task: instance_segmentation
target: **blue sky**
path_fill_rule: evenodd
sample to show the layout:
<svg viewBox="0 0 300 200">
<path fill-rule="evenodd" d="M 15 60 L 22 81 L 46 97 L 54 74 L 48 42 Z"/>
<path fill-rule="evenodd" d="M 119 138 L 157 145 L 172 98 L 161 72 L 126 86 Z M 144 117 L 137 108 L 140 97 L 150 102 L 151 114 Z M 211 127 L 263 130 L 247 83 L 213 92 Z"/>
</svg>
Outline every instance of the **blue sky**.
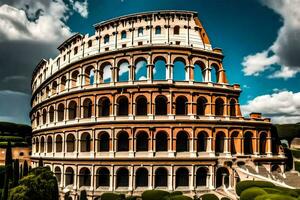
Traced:
<svg viewBox="0 0 300 200">
<path fill-rule="evenodd" d="M 24 123 L 28 123 L 28 115 L 22 114 L 29 111 L 29 101 L 30 75 L 35 65 L 42 57 L 49 58 L 57 53 L 55 49 L 59 43 L 75 32 L 94 34 L 93 24 L 118 16 L 145 11 L 172 9 L 177 10 L 190 10 L 197 11 L 200 19 L 209 36 L 213 47 L 221 47 L 225 56 L 224 64 L 230 84 L 239 83 L 243 90 L 240 101 L 245 114 L 254 111 L 263 112 L 266 116 L 274 118 L 276 123 L 280 122 L 287 123 L 300 121 L 300 95 L 299 91 L 300 79 L 300 60 L 293 53 L 300 49 L 300 14 L 298 10 L 299 0 L 187 0 L 154 0 L 150 1 L 140 0 L 59 0 L 55 3 L 51 1 L 42 0 L 38 1 L 26 0 L 24 4 L 14 1 L 0 0 L 0 24 L 9 23 L 8 19 L 1 16 L 18 16 L 22 11 L 26 13 L 27 20 L 38 28 L 43 26 L 38 24 L 47 22 L 50 27 L 44 38 L 39 38 L 28 26 L 24 25 L 24 33 L 30 32 L 29 39 L 20 34 L 15 33 L 17 29 L 0 30 L 0 36 L 4 36 L 0 43 L 4 49 L 0 48 L 0 52 L 12 49 L 10 55 L 19 55 L 13 50 L 22 45 L 22 52 L 29 52 L 27 56 L 34 55 L 31 59 L 27 58 L 17 64 L 13 59 L 6 63 L 6 57 L 0 55 L 0 74 L 8 81 L 0 83 L 0 120 L 6 120 Z M 15 10 L 7 9 L 7 5 Z M 16 65 L 24 65 L 24 67 L 16 67 Z M 11 110 L 6 108 L 12 104 Z M 12 84 L 6 84 L 11 81 L 15 82 Z M 36 50 L 31 50 L 34 45 Z M 57 8 L 53 10 L 54 4 Z"/>
</svg>

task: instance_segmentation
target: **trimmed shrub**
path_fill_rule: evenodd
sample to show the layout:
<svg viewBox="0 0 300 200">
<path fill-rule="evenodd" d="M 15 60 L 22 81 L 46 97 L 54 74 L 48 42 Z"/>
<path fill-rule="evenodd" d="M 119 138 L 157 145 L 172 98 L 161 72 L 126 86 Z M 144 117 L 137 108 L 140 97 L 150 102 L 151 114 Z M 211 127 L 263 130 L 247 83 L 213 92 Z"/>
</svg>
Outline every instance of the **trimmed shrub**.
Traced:
<svg viewBox="0 0 300 200">
<path fill-rule="evenodd" d="M 276 187 L 274 188 L 280 191 L 281 191 L 282 194 L 284 194 L 294 197 L 298 197 L 299 195 L 299 190 L 291 189 L 278 186 L 274 186 Z"/>
<path fill-rule="evenodd" d="M 170 194 L 172 196 L 179 195 L 183 195 L 183 192 L 179 191 L 175 191 Z"/>
<path fill-rule="evenodd" d="M 101 200 L 121 200 L 121 198 L 119 194 L 111 193 L 103 193 L 101 196 Z"/>
<path fill-rule="evenodd" d="M 243 191 L 248 188 L 252 187 L 267 188 L 273 188 L 276 186 L 273 183 L 264 181 L 241 181 L 243 182 L 239 182 L 236 186 L 236 192 L 238 196 L 240 196 L 242 192 Z"/>
<path fill-rule="evenodd" d="M 212 194 L 205 194 L 201 196 L 200 199 L 205 200 L 219 200 L 219 199 L 216 195 Z"/>
<path fill-rule="evenodd" d="M 193 200 L 193 199 L 187 196 L 181 195 L 172 195 L 168 198 L 166 199 L 173 200 Z"/>
<path fill-rule="evenodd" d="M 137 200 L 138 198 L 141 199 L 141 197 L 139 196 L 129 196 L 125 199 L 128 200 Z"/>
<path fill-rule="evenodd" d="M 253 187 L 249 188 L 243 191 L 240 196 L 240 200 L 253 200 L 258 196 L 266 194 L 269 194 L 266 191 L 260 188 L 256 187 Z"/>
<path fill-rule="evenodd" d="M 300 150 L 296 149 L 291 149 L 292 154 L 294 157 L 299 159 L 300 157 Z"/>
<path fill-rule="evenodd" d="M 277 189 L 273 188 L 261 188 L 269 194 L 274 194 L 281 193 L 281 191 Z"/>
<path fill-rule="evenodd" d="M 221 200 L 232 200 L 226 197 L 222 197 Z"/>
<path fill-rule="evenodd" d="M 145 200 L 160 200 L 164 198 L 165 196 L 169 196 L 169 192 L 164 191 L 160 190 L 149 190 L 142 193 L 142 199 Z"/>
<path fill-rule="evenodd" d="M 281 194 L 267 194 L 265 195 L 261 195 L 256 197 L 255 200 L 267 200 L 265 199 L 270 200 L 296 200 L 298 199 L 290 196 L 289 196 Z"/>
</svg>

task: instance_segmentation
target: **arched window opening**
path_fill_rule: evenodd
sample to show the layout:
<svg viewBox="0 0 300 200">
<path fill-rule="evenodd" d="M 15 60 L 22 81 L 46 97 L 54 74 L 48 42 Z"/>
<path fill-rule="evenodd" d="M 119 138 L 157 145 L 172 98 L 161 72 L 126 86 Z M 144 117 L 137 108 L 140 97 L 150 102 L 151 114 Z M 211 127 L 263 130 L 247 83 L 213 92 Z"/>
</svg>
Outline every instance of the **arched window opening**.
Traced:
<svg viewBox="0 0 300 200">
<path fill-rule="evenodd" d="M 215 102 L 215 115 L 218 116 L 223 116 L 224 112 L 224 102 L 222 98 L 218 98 Z"/>
<path fill-rule="evenodd" d="M 80 140 L 81 148 L 81 152 L 90 152 L 91 150 L 91 137 L 89 133 L 83 133 L 81 136 L 81 142 Z"/>
<path fill-rule="evenodd" d="M 109 42 L 109 38 L 110 38 L 108 34 L 104 36 L 104 44 L 110 43 Z"/>
<path fill-rule="evenodd" d="M 84 85 L 93 85 L 94 83 L 94 79 L 95 73 L 94 75 L 94 70 L 93 66 L 90 66 L 86 68 L 84 74 Z"/>
<path fill-rule="evenodd" d="M 173 77 L 174 81 L 185 81 L 186 79 L 186 74 L 185 63 L 183 59 L 176 59 L 174 63 L 173 70 Z"/>
<path fill-rule="evenodd" d="M 208 134 L 205 132 L 203 131 L 198 134 L 197 143 L 197 151 L 200 152 L 206 152 L 207 146 L 207 140 Z"/>
<path fill-rule="evenodd" d="M 129 151 L 129 137 L 127 133 L 128 132 L 123 132 L 119 133 L 117 141 L 117 151 Z"/>
<path fill-rule="evenodd" d="M 148 170 L 145 168 L 139 168 L 136 172 L 136 187 L 147 187 L 148 185 Z"/>
<path fill-rule="evenodd" d="M 103 132 L 99 133 L 98 137 L 99 141 L 98 150 L 100 152 L 108 152 L 109 150 L 109 143 L 110 137 L 108 133 L 106 132 Z"/>
<path fill-rule="evenodd" d="M 90 186 L 91 184 L 91 174 L 89 169 L 87 168 L 82 168 L 81 170 L 80 168 L 79 177 L 79 187 L 86 186 Z"/>
<path fill-rule="evenodd" d="M 189 185 L 189 173 L 188 169 L 184 168 L 179 168 L 178 170 L 177 168 L 176 175 L 176 187 L 185 187 Z"/>
<path fill-rule="evenodd" d="M 229 186 L 229 173 L 227 169 L 223 167 L 221 167 L 217 169 L 216 182 L 216 188 L 223 187 L 225 186 L 227 189 Z"/>
<path fill-rule="evenodd" d="M 265 133 L 261 133 L 260 136 L 259 147 L 259 151 L 260 155 L 265 155 L 266 153 L 266 142 L 267 134 Z"/>
<path fill-rule="evenodd" d="M 59 185 L 61 182 L 61 173 L 62 175 L 61 170 L 59 167 L 55 167 L 54 173 L 58 183 Z"/>
<path fill-rule="evenodd" d="M 156 151 L 159 152 L 164 151 L 168 151 L 168 137 L 166 133 L 162 132 L 158 132 L 156 135 L 156 140 L 155 138 L 156 146 Z"/>
<path fill-rule="evenodd" d="M 47 114 L 47 113 L 46 109 L 43 109 L 43 124 L 46 124 Z"/>
<path fill-rule="evenodd" d="M 36 123 L 37 126 L 41 125 L 40 124 L 40 114 L 41 113 L 37 112 Z"/>
<path fill-rule="evenodd" d="M 73 134 L 69 134 L 68 133 L 66 142 L 67 144 L 67 152 L 74 152 L 75 150 L 75 136 Z"/>
<path fill-rule="evenodd" d="M 129 80 L 129 63 L 127 61 L 123 61 L 119 63 L 118 68 L 118 81 L 123 82 L 125 82 Z"/>
<path fill-rule="evenodd" d="M 236 132 L 236 131 L 232 133 L 231 136 L 231 146 L 230 144 L 231 148 L 231 154 L 237 154 L 239 146 L 240 146 L 240 139 L 238 138 L 239 134 L 239 132 Z"/>
<path fill-rule="evenodd" d="M 112 72 L 111 70 L 112 68 L 111 64 L 107 63 L 102 66 L 102 70 L 103 82 L 105 83 L 109 83 L 111 82 Z"/>
<path fill-rule="evenodd" d="M 204 116 L 205 114 L 205 113 L 207 102 L 206 98 L 202 97 L 199 97 L 197 100 L 197 115 L 200 116 Z"/>
<path fill-rule="evenodd" d="M 196 63 L 194 66 L 194 80 L 197 82 L 203 82 L 204 80 L 204 73 L 205 65 L 202 63 Z"/>
<path fill-rule="evenodd" d="M 76 119 L 77 115 L 77 105 L 76 101 L 71 101 L 69 104 L 68 110 L 69 120 L 71 120 Z"/>
<path fill-rule="evenodd" d="M 173 35 L 174 34 L 175 35 L 179 35 L 180 33 L 180 27 L 179 26 L 175 26 L 174 29 Z"/>
<path fill-rule="evenodd" d="M 138 133 L 136 137 L 137 137 L 136 140 L 136 151 L 148 151 L 148 139 L 149 141 L 148 134 L 145 132 L 140 132 L 142 133 Z"/>
<path fill-rule="evenodd" d="M 271 168 L 271 172 L 272 172 L 275 173 L 273 172 L 280 173 L 282 172 L 280 166 L 278 165 L 273 165 Z"/>
<path fill-rule="evenodd" d="M 67 81 L 66 76 L 63 76 L 61 79 L 60 87 L 60 91 L 64 91 L 66 88 L 66 83 Z"/>
<path fill-rule="evenodd" d="M 224 151 L 224 142 L 225 134 L 222 132 L 218 132 L 216 136 L 215 143 L 215 152 L 216 154 L 221 153 L 225 152 Z"/>
<path fill-rule="evenodd" d="M 52 105 L 49 110 L 49 119 L 50 123 L 54 122 L 54 108 Z"/>
<path fill-rule="evenodd" d="M 216 83 L 218 83 L 219 78 L 218 71 L 219 71 L 219 67 L 216 65 L 214 63 L 211 67 L 211 82 Z"/>
<path fill-rule="evenodd" d="M 117 112 L 118 116 L 127 116 L 128 114 L 129 107 L 129 103 L 127 97 L 123 96 L 124 97 L 120 97 L 118 100 L 118 107 L 117 111 L 119 112 Z"/>
<path fill-rule="evenodd" d="M 188 102 L 187 98 L 183 96 L 180 96 L 176 98 L 176 115 L 187 115 Z"/>
<path fill-rule="evenodd" d="M 97 177 L 96 181 L 96 185 L 97 189 L 99 187 L 109 187 L 110 185 L 110 173 L 108 169 L 106 168 L 99 168 L 97 171 L 96 175 Z"/>
<path fill-rule="evenodd" d="M 58 85 L 56 81 L 55 80 L 52 84 L 52 95 L 56 94 L 57 93 L 57 89 Z"/>
<path fill-rule="evenodd" d="M 92 40 L 89 40 L 88 43 L 88 48 L 92 47 Z"/>
<path fill-rule="evenodd" d="M 118 169 L 117 173 L 116 182 L 116 186 L 119 187 L 128 187 L 129 185 L 129 173 L 128 169 L 124 168 L 120 168 L 122 169 Z"/>
<path fill-rule="evenodd" d="M 73 71 L 71 75 L 71 82 L 72 88 L 79 86 L 80 80 L 79 72 L 77 71 Z"/>
<path fill-rule="evenodd" d="M 144 59 L 140 59 L 140 60 L 136 62 L 135 67 L 135 80 L 147 80 L 147 61 Z"/>
<path fill-rule="evenodd" d="M 38 148 L 40 147 L 39 144 L 39 139 L 37 137 L 36 142 L 36 151 L 38 154 L 40 149 Z"/>
<path fill-rule="evenodd" d="M 65 184 L 66 186 L 71 185 L 75 184 L 74 183 L 74 170 L 70 167 L 69 166 L 66 170 L 65 175 Z"/>
<path fill-rule="evenodd" d="M 156 35 L 161 34 L 161 26 L 156 26 L 155 29 L 155 33 Z"/>
<path fill-rule="evenodd" d="M 44 151 L 45 145 L 44 137 L 41 137 L 41 153 L 45 152 Z"/>
<path fill-rule="evenodd" d="M 57 153 L 62 152 L 62 136 L 61 135 L 57 135 L 56 138 L 56 142 L 55 140 L 56 146 L 56 151 Z"/>
<path fill-rule="evenodd" d="M 201 167 L 197 170 L 196 175 L 196 186 L 199 187 L 206 187 L 207 185 L 207 181 L 208 169 L 203 167 Z"/>
<path fill-rule="evenodd" d="M 104 97 L 100 99 L 98 105 L 98 111 L 99 117 L 104 116 L 109 116 L 110 114 L 110 100 L 106 97 Z"/>
<path fill-rule="evenodd" d="M 155 60 L 154 64 L 153 73 L 153 80 L 165 80 L 167 79 L 166 74 L 167 69 L 166 64 L 166 62 L 164 58 L 157 58 L 159 59 Z"/>
<path fill-rule="evenodd" d="M 144 36 L 143 35 L 143 27 L 139 27 L 138 30 L 138 37 Z"/>
<path fill-rule="evenodd" d="M 252 141 L 252 136 L 253 136 L 251 132 L 246 132 L 244 136 L 244 153 L 245 155 L 249 155 L 253 154 Z"/>
<path fill-rule="evenodd" d="M 74 49 L 74 54 L 75 56 L 78 52 L 78 48 L 77 45 Z"/>
<path fill-rule="evenodd" d="M 148 111 L 147 113 L 147 100 L 145 96 L 139 96 L 136 101 L 136 115 L 147 115 Z"/>
<path fill-rule="evenodd" d="M 230 102 L 230 116 L 235 117 L 236 115 L 236 101 L 233 99 L 231 99 Z"/>
<path fill-rule="evenodd" d="M 85 99 L 83 103 L 83 118 L 90 118 L 92 115 L 92 101 L 89 99 Z"/>
<path fill-rule="evenodd" d="M 167 98 L 164 96 L 158 96 L 157 98 L 156 96 L 155 103 L 155 114 L 158 115 L 167 115 L 167 104 L 168 106 Z"/>
<path fill-rule="evenodd" d="M 63 105 L 62 103 L 58 105 L 57 113 L 58 115 L 58 120 L 59 122 L 64 120 L 64 109 L 65 111 L 64 103 Z"/>
<path fill-rule="evenodd" d="M 181 131 L 177 134 L 176 139 L 176 152 L 188 152 L 189 150 L 189 137 L 187 133 L 182 131 Z"/>
<path fill-rule="evenodd" d="M 52 138 L 53 137 L 49 136 L 47 138 L 47 153 L 51 153 L 52 151 Z"/>
<path fill-rule="evenodd" d="M 167 187 L 168 185 L 168 173 L 167 169 L 161 167 L 157 169 L 156 168 L 155 175 L 155 187 Z"/>
<path fill-rule="evenodd" d="M 121 32 L 121 39 L 126 39 L 127 35 L 125 30 Z"/>
</svg>

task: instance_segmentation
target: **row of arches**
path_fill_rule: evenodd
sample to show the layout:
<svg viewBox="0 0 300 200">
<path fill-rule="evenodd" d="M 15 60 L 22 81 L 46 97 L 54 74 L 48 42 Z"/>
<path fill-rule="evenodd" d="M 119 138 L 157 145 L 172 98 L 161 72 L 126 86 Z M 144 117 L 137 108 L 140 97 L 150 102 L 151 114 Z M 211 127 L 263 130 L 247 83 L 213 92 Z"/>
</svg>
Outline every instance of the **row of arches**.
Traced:
<svg viewBox="0 0 300 200">
<path fill-rule="evenodd" d="M 114 115 L 121 116 L 125 116 L 129 115 L 130 108 L 131 104 L 127 96 L 121 96 L 116 100 L 115 107 L 115 113 L 113 113 L 113 104 L 108 97 L 103 97 L 99 99 L 96 106 L 93 103 L 92 99 L 88 98 L 84 99 L 81 105 L 78 105 L 77 101 L 73 100 L 69 101 L 66 108 L 64 103 L 57 104 L 56 112 L 55 111 L 54 106 L 50 106 L 48 111 L 47 108 L 42 109 L 42 117 L 39 111 L 36 114 L 36 125 L 38 126 L 42 124 L 51 123 L 55 121 L 55 113 L 56 113 L 57 117 L 57 121 L 69 120 L 73 120 L 77 118 L 89 118 L 93 116 L 104 117 Z M 224 116 L 225 110 L 228 109 L 228 114 L 232 117 L 236 117 L 239 109 L 239 106 L 236 99 L 232 98 L 230 99 L 229 104 L 230 105 L 226 104 L 223 98 L 220 97 L 215 100 L 213 107 L 215 117 L 216 116 Z M 144 95 L 140 95 L 135 98 L 134 107 L 135 105 L 135 116 L 147 116 L 150 112 L 150 103 L 148 99 Z M 154 109 L 155 115 L 166 115 L 170 114 L 169 102 L 167 97 L 163 95 L 158 95 L 154 101 Z M 176 115 L 188 115 L 189 111 L 189 106 L 193 106 L 193 103 L 189 102 L 188 98 L 185 96 L 178 96 L 175 100 L 173 104 L 175 108 L 174 111 Z M 211 108 L 206 97 L 202 96 L 197 99 L 196 104 L 196 109 L 195 111 L 197 116 L 204 116 L 208 114 L 208 110 L 212 109 Z M 97 106 L 97 111 L 93 108 Z M 48 122 L 46 121 L 48 116 Z M 67 115 L 64 113 L 67 112 Z"/>
<path fill-rule="evenodd" d="M 195 140 L 195 146 L 193 147 L 192 141 L 188 132 L 184 131 L 179 131 L 176 135 L 174 146 L 176 152 L 188 152 L 192 151 L 201 152 L 209 152 L 214 149 L 216 155 L 227 152 L 233 155 L 237 154 L 252 155 L 256 152 L 263 156 L 268 152 L 268 137 L 266 132 L 260 133 L 258 140 L 254 139 L 254 136 L 252 132 L 245 132 L 243 136 L 238 132 L 233 132 L 229 138 L 226 138 L 224 132 L 220 131 L 216 133 L 215 138 L 210 138 L 207 132 L 203 131 L 199 132 Z M 97 135 L 96 142 L 96 146 L 93 151 L 100 152 L 107 152 L 111 151 L 126 152 L 133 150 L 136 152 L 146 152 L 152 149 L 156 152 L 166 152 L 174 148 L 170 144 L 170 138 L 166 132 L 162 131 L 157 132 L 153 140 L 153 148 L 152 145 L 152 140 L 150 135 L 146 131 L 141 131 L 136 134 L 133 142 L 134 146 L 132 148 L 132 139 L 126 131 L 121 131 L 116 135 L 115 142 L 116 146 L 113 150 L 112 145 L 113 141 L 108 132 L 102 131 Z M 42 136 L 33 138 L 33 143 L 36 153 L 53 153 L 54 141 L 55 143 L 55 152 L 73 152 L 77 151 L 84 152 L 88 152 L 92 151 L 92 147 L 93 141 L 89 132 L 84 132 L 77 141 L 74 134 L 70 133 L 66 135 L 65 142 L 65 150 L 63 150 L 63 139 L 61 135 L 55 136 L 55 141 L 52 140 L 52 136 L 48 135 L 47 137 Z M 274 147 L 274 143 L 272 143 L 272 147 L 273 153 L 276 153 L 276 147 Z"/>
<path fill-rule="evenodd" d="M 96 176 L 96 188 L 101 187 L 110 187 L 111 183 L 111 177 L 112 175 L 108 168 L 104 167 L 101 167 L 97 169 L 95 176 Z M 175 187 L 188 187 L 190 183 L 189 179 L 190 179 L 192 175 L 186 167 L 181 167 L 176 170 L 175 175 Z M 154 172 L 154 187 L 168 187 L 168 181 L 169 173 L 168 169 L 163 167 L 158 167 Z M 141 167 L 136 170 L 135 175 L 135 187 L 148 187 L 150 182 L 149 179 L 151 178 L 148 169 L 144 167 Z M 128 169 L 124 167 L 120 167 L 116 172 L 115 183 L 116 187 L 129 187 L 129 179 L 130 173 Z M 195 179 L 196 187 L 207 187 L 208 185 L 209 169 L 206 167 L 199 167 L 196 172 Z M 86 186 L 91 186 L 91 180 L 92 176 L 91 172 L 88 168 L 84 167 L 79 170 L 79 187 Z M 74 171 L 72 167 L 67 167 L 65 171 L 65 186 L 72 185 L 74 184 L 74 179 L 75 175 Z M 62 177 L 62 172 L 60 167 L 55 167 L 54 172 L 57 179 L 59 183 L 61 183 Z M 228 176 L 229 174 L 226 168 Z"/>
</svg>

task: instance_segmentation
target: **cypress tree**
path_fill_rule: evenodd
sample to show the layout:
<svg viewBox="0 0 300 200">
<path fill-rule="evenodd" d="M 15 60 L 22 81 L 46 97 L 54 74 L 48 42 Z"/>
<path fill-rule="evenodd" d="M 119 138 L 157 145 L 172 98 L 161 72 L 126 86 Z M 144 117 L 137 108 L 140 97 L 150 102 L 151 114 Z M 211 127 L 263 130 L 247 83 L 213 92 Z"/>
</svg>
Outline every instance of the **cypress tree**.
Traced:
<svg viewBox="0 0 300 200">
<path fill-rule="evenodd" d="M 80 195 L 79 200 L 87 200 L 87 195 L 86 190 L 82 190 L 81 192 L 80 190 Z"/>
<path fill-rule="evenodd" d="M 7 148 L 6 148 L 5 165 L 5 176 L 4 187 L 2 193 L 1 200 L 7 200 L 8 198 L 9 183 L 11 179 L 12 175 L 12 156 L 11 143 L 12 142 L 8 141 Z"/>
<path fill-rule="evenodd" d="M 53 200 L 59 200 L 59 189 L 57 180 L 55 177 L 54 182 L 55 180 L 54 184 L 53 188 L 54 186 L 53 191 Z"/>
<path fill-rule="evenodd" d="M 20 175 L 19 170 L 19 160 L 17 159 L 15 160 L 14 161 L 13 176 L 13 187 L 17 186 L 18 184 Z"/>
<path fill-rule="evenodd" d="M 23 176 L 23 167 L 21 163 L 20 168 L 19 172 L 20 172 L 19 178 L 20 180 Z"/>
<path fill-rule="evenodd" d="M 40 167 L 43 167 L 43 161 L 41 157 L 39 160 L 38 166 Z"/>
<path fill-rule="evenodd" d="M 28 174 L 28 164 L 26 160 L 25 159 L 24 163 L 23 176 L 27 176 Z"/>
</svg>

